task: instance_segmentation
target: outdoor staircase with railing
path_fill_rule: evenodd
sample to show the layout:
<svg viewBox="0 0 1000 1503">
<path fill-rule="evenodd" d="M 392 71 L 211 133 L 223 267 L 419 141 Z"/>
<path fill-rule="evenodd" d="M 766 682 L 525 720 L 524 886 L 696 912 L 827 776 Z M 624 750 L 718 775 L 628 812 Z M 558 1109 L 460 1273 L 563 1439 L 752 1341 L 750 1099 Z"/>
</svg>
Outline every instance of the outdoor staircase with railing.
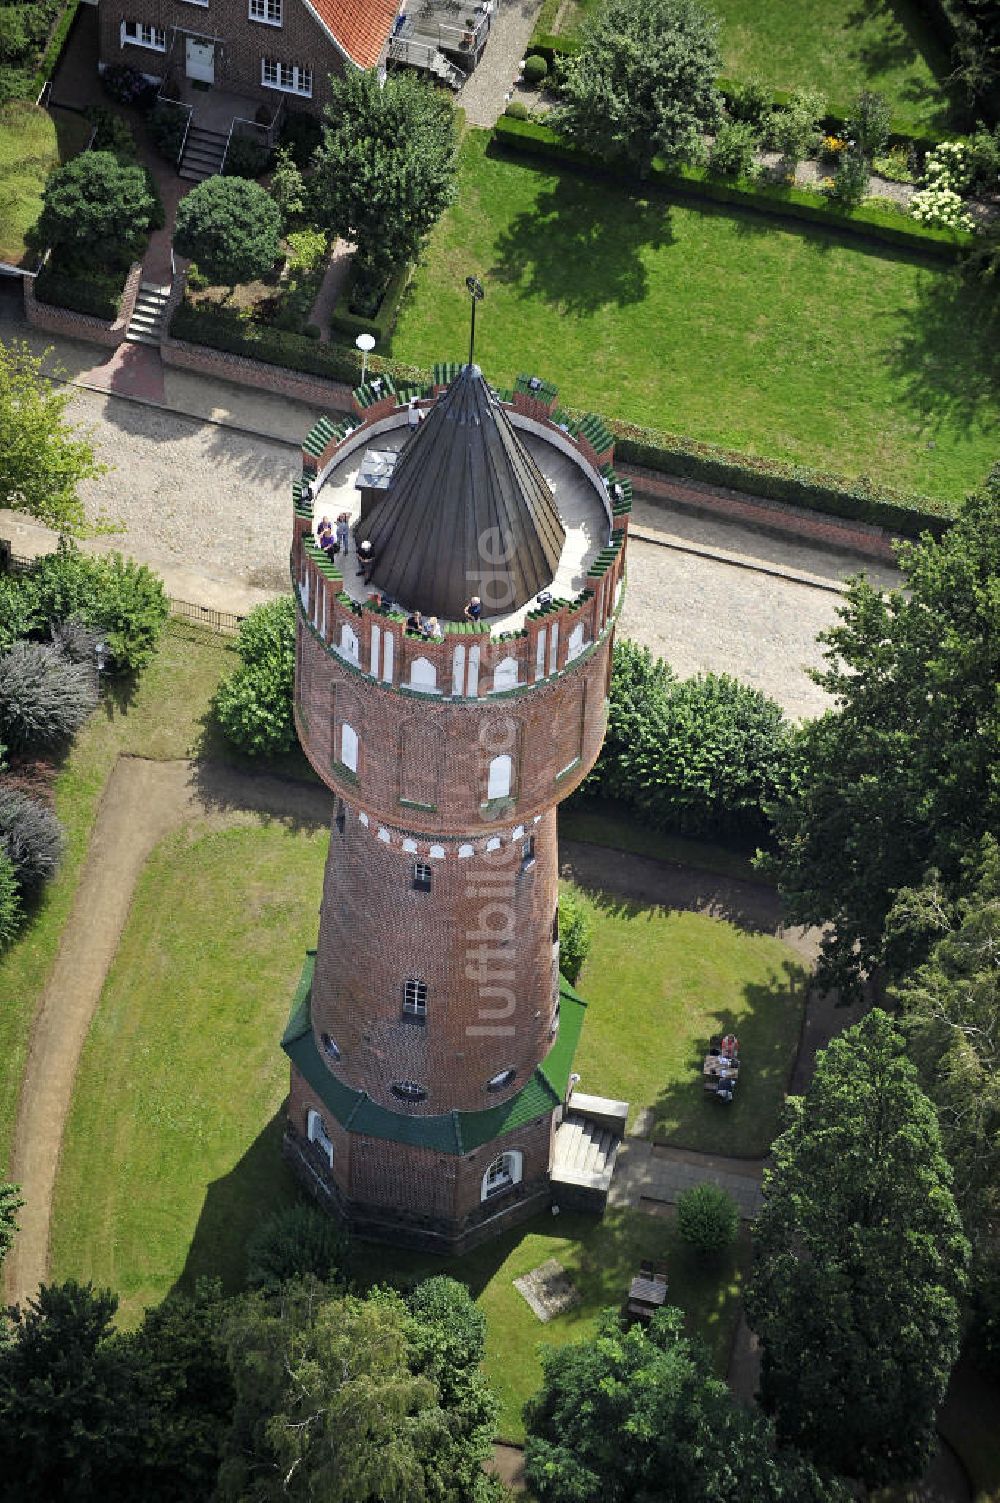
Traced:
<svg viewBox="0 0 1000 1503">
<path fill-rule="evenodd" d="M 228 142 L 228 134 L 196 125 L 192 122 L 187 134 L 178 171 L 179 177 L 194 182 L 199 182 L 216 174 L 221 170 Z"/>
<path fill-rule="evenodd" d="M 467 80 L 468 75 L 452 63 L 439 48 L 432 43 L 405 36 L 395 36 L 390 39 L 388 57 L 390 61 L 413 67 L 430 74 L 457 92 Z"/>
<path fill-rule="evenodd" d="M 127 342 L 159 346 L 163 330 L 163 322 L 171 286 L 162 286 L 142 281 L 125 337 Z"/>
</svg>

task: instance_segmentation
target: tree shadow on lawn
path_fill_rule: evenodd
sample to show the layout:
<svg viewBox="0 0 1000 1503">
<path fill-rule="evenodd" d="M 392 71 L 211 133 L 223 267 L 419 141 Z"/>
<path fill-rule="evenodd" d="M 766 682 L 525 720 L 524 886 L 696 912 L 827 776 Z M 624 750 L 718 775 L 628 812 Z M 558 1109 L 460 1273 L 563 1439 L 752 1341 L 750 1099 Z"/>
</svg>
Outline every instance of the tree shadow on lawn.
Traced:
<svg viewBox="0 0 1000 1503">
<path fill-rule="evenodd" d="M 643 249 L 658 250 L 674 243 L 668 202 L 658 196 L 632 197 L 619 190 L 595 196 L 593 180 L 567 173 L 541 192 L 530 208 L 517 215 L 494 241 L 495 262 L 488 275 L 498 283 L 516 287 L 522 299 L 540 299 L 567 313 L 588 314 L 610 305 L 623 307 L 644 302 L 649 292 L 649 277 L 642 255 Z"/>
<path fill-rule="evenodd" d="M 945 81 L 949 60 L 915 6 L 904 0 L 885 0 L 878 6 L 865 0 L 846 11 L 843 18 L 847 27 L 856 28 L 869 26 L 876 12 L 887 18 L 880 37 L 864 41 L 857 47 L 848 49 L 870 75 L 908 68 L 922 59 L 934 75 L 934 82 L 928 83 L 912 75 L 897 81 L 896 92 L 903 102 L 922 105 L 930 101 L 937 105 L 930 123 L 941 128 L 953 123 L 953 112 L 962 112 L 957 94 Z M 837 105 L 848 101 L 836 100 Z"/>
<path fill-rule="evenodd" d="M 264 823 L 279 823 L 295 832 L 309 832 L 328 827 L 332 818 L 333 796 L 318 779 L 306 776 L 311 770 L 302 758 L 290 753 L 282 760 L 262 766 L 249 758 L 238 756 L 223 744 L 221 757 L 200 755 L 192 765 L 191 780 L 203 804 L 213 813 L 253 812 L 261 816 Z M 206 720 L 205 743 L 215 749 L 218 745 L 210 715 Z"/>
<path fill-rule="evenodd" d="M 902 333 L 889 350 L 889 368 L 898 383 L 904 402 L 932 428 L 942 419 L 964 432 L 996 420 L 1000 402 L 1000 310 L 992 284 L 984 284 L 955 270 L 945 274 L 928 272 L 920 281 L 915 305 L 901 313 Z"/>
<path fill-rule="evenodd" d="M 726 1007 L 713 1010 L 704 1037 L 692 1041 L 683 1077 L 663 1086 L 652 1105 L 653 1143 L 735 1158 L 760 1158 L 767 1154 L 781 1127 L 785 1099 L 790 1087 L 800 1041 L 809 976 L 804 968 L 785 961 L 775 984 L 746 983 L 742 991 L 748 1008 L 738 1014 Z M 704 1089 L 703 1061 L 711 1038 L 734 1033 L 740 1040 L 741 1065 L 738 1085 L 732 1102 L 726 1103 Z"/>
</svg>

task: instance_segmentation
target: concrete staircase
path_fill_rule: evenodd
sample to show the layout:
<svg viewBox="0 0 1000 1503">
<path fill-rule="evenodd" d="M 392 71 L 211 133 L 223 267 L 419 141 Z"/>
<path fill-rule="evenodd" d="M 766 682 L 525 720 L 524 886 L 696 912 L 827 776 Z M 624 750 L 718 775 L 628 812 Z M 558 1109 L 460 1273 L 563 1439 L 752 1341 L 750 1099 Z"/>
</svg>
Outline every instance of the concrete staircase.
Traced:
<svg viewBox="0 0 1000 1503">
<path fill-rule="evenodd" d="M 193 124 L 188 131 L 183 154 L 177 173 L 181 178 L 194 182 L 199 182 L 218 173 L 221 169 L 226 151 L 228 138 L 226 134 Z"/>
<path fill-rule="evenodd" d="M 551 1178 L 554 1201 L 568 1209 L 603 1211 L 606 1205 L 616 1158 L 625 1132 L 628 1108 L 627 1103 L 573 1093 L 556 1133 Z"/>
<path fill-rule="evenodd" d="M 159 346 L 163 330 L 163 321 L 170 290 L 170 286 L 160 286 L 142 281 L 125 337 L 128 342 Z"/>
</svg>

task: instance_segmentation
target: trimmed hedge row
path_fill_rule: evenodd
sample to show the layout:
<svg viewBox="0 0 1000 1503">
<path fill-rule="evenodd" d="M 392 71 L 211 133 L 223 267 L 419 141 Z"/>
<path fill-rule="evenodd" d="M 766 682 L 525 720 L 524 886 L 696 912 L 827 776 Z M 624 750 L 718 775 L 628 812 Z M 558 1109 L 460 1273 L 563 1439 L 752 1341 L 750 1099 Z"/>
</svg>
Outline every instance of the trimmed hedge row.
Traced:
<svg viewBox="0 0 1000 1503">
<path fill-rule="evenodd" d="M 649 178 L 642 181 L 644 188 L 741 207 L 782 218 L 800 220 L 860 238 L 951 261 L 974 243 L 974 235 L 931 228 L 887 210 L 863 205 L 847 214 L 818 194 L 799 189 L 742 181 L 728 183 L 712 177 L 705 169 L 690 167 L 669 171 L 655 162 Z M 503 116 L 494 128 L 494 140 L 513 151 L 534 155 L 580 170 L 621 180 L 622 170 L 559 139 L 551 129 L 534 121 L 523 121 Z"/>
<path fill-rule="evenodd" d="M 66 7 L 55 26 L 40 60 L 34 80 L 34 92 L 37 97 L 54 72 L 59 60 L 80 4 L 80 0 L 68 0 Z"/>
<path fill-rule="evenodd" d="M 400 302 L 413 268 L 408 264 L 395 273 L 389 281 L 377 314 L 371 317 L 354 314 L 349 311 L 355 284 L 355 272 L 353 264 L 344 291 L 330 317 L 330 328 L 335 332 L 344 334 L 353 341 L 360 333 L 370 333 L 379 345 L 390 337 L 394 329 Z"/>
<path fill-rule="evenodd" d="M 128 268 L 118 277 L 102 276 L 94 272 L 84 279 L 59 270 L 47 262 L 35 279 L 35 297 L 38 302 L 64 308 L 112 323 L 118 316 Z"/>
<path fill-rule="evenodd" d="M 616 461 L 744 492 L 764 498 L 878 526 L 914 539 L 926 530 L 939 537 L 950 524 L 949 506 L 933 498 L 909 495 L 864 476 L 853 480 L 804 466 L 727 449 L 686 437 L 608 420 L 615 437 Z"/>
<path fill-rule="evenodd" d="M 361 354 L 355 349 L 334 344 L 322 345 L 304 335 L 247 322 L 236 313 L 222 310 L 213 305 L 185 300 L 178 305 L 171 322 L 170 334 L 174 337 L 275 365 L 322 377 L 354 387 L 360 380 Z M 399 381 L 419 384 L 427 379 L 426 373 L 417 368 L 377 357 L 369 357 L 368 366 L 373 371 L 386 371 Z"/>
</svg>

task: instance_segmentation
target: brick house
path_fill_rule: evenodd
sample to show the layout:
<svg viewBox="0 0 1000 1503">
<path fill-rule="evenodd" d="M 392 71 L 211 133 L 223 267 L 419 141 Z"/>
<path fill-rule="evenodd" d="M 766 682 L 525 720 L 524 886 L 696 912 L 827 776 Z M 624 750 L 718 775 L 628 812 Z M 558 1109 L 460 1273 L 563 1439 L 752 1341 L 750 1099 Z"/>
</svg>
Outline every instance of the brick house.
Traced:
<svg viewBox="0 0 1000 1503">
<path fill-rule="evenodd" d="M 614 631 L 624 585 L 627 500 L 611 469 L 611 438 L 597 426 L 575 431 L 553 417 L 555 390 L 526 383 L 505 403 L 468 364 L 419 405 L 376 394 L 351 428 L 321 424 L 302 455 L 317 494 L 296 502 L 291 557 L 298 607 L 294 711 L 301 745 L 334 798 L 317 949 L 308 958 L 282 1044 L 292 1066 L 284 1151 L 308 1188 L 359 1233 L 444 1251 L 460 1251 L 553 1203 L 603 1210 L 627 1105 L 574 1096 L 573 1057 L 586 1005 L 559 973 L 557 807 L 586 777 L 604 741 Z M 313 535 L 318 518 L 346 514 L 376 553 L 372 570 L 324 555 Z M 429 636 L 407 627 L 414 608 L 442 622 Z M 464 619 L 463 603 L 473 594 L 481 599 L 481 619 Z"/>
</svg>

